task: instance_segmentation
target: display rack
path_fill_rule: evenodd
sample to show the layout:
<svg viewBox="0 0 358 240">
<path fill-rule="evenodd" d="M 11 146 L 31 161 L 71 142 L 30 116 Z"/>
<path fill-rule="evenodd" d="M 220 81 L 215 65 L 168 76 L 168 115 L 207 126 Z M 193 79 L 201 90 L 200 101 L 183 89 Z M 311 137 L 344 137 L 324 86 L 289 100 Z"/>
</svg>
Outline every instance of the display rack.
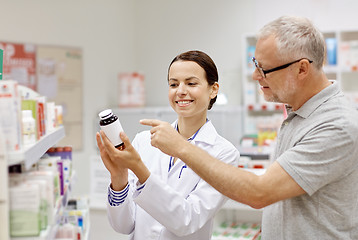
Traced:
<svg viewBox="0 0 358 240">
<path fill-rule="evenodd" d="M 68 201 L 71 195 L 72 187 L 75 184 L 76 180 L 76 174 L 77 173 L 73 172 L 70 182 L 70 183 L 64 194 L 57 202 L 53 212 L 54 216 L 54 221 L 55 225 L 49 226 L 45 230 L 41 231 L 39 236 L 31 237 L 15 237 L 9 238 L 12 240 L 54 240 L 55 238 L 58 227 L 58 223 L 62 222 L 61 221 L 62 216 L 62 211 L 67 204 Z M 89 231 L 87 231 L 81 239 L 88 240 L 89 238 Z M 88 228 L 89 230 L 89 225 Z"/>
<path fill-rule="evenodd" d="M 10 166 L 18 164 L 23 164 L 25 168 L 25 170 L 29 170 L 32 165 L 37 162 L 40 158 L 50 147 L 54 145 L 65 136 L 65 131 L 63 126 L 61 126 L 53 132 L 44 136 L 38 141 L 34 144 L 29 146 L 27 146 L 22 150 L 14 152 L 9 152 L 8 155 L 8 166 Z"/>
<path fill-rule="evenodd" d="M 42 155 L 44 155 L 49 148 L 54 145 L 59 141 L 65 136 L 65 132 L 63 127 L 59 127 L 57 130 L 44 136 L 38 141 L 34 144 L 23 149 L 17 152 L 9 152 L 7 155 L 7 165 L 10 166 L 14 165 L 21 164 L 26 168 L 24 169 L 29 169 L 32 165 L 38 161 Z M 55 232 L 53 227 L 49 226 L 46 230 L 41 232 L 40 236 L 35 237 L 19 238 L 7 238 L 5 239 L 18 240 L 47 240 L 54 239 L 51 232 Z M 9 223 L 5 224 L 6 225 L 9 230 Z"/>
<path fill-rule="evenodd" d="M 9 206 L 8 193 L 8 175 L 7 170 L 9 166 L 17 165 L 20 164 L 24 166 L 25 170 L 28 170 L 35 163 L 45 154 L 47 150 L 61 140 L 65 136 L 65 132 L 64 127 L 60 126 L 55 131 L 44 136 L 38 141 L 34 144 L 26 147 L 22 150 L 15 152 L 11 152 L 7 153 L 0 148 L 0 163 L 5 163 L 1 170 L 6 174 L 1 174 L 1 176 L 5 176 L 1 180 L 2 184 L 1 185 L 2 194 L 0 200 L 0 206 L 3 210 L 2 215 L 5 215 L 4 219 L 1 219 L 2 227 L 0 236 L 0 240 L 52 240 L 55 238 L 56 231 L 57 225 L 50 226 L 45 230 L 41 232 L 39 236 L 33 237 L 9 237 L 9 221 L 8 212 Z M 58 201 L 54 210 L 55 223 L 59 221 L 59 215 L 61 210 L 66 204 L 71 191 L 71 183 L 65 193 Z M 71 180 L 75 180 L 75 175 L 73 175 Z M 83 239 L 87 239 L 87 237 Z"/>
</svg>

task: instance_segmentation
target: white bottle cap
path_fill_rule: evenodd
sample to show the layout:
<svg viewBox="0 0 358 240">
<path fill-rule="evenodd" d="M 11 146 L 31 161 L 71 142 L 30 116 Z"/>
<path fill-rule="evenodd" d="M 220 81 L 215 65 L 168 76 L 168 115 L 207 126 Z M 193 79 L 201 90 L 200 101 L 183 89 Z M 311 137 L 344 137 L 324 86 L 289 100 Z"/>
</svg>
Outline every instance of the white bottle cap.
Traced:
<svg viewBox="0 0 358 240">
<path fill-rule="evenodd" d="M 100 119 L 104 119 L 112 115 L 113 114 L 111 109 L 108 109 L 104 110 L 97 115 L 100 117 Z"/>
</svg>

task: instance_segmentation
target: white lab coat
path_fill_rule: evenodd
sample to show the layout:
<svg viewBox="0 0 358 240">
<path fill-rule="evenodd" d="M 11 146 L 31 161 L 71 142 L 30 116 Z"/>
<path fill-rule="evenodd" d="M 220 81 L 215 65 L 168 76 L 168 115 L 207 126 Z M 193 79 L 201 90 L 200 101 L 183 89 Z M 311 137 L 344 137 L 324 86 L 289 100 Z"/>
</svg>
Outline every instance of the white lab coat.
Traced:
<svg viewBox="0 0 358 240">
<path fill-rule="evenodd" d="M 144 188 L 139 191 L 137 189 L 139 184 L 135 175 L 130 171 L 129 180 L 130 189 L 126 200 L 119 206 L 111 206 L 107 203 L 108 209 L 108 218 L 114 230 L 124 234 L 131 234 L 130 240 L 147 240 L 151 239 L 162 240 L 207 240 L 211 239 L 213 224 L 213 218 L 215 214 L 225 202 L 228 199 L 203 180 L 194 172 L 189 168 L 182 167 L 186 164 L 178 159 L 168 174 L 169 162 L 170 156 L 164 154 L 159 150 L 151 146 L 150 141 L 150 131 L 145 131 L 136 135 L 133 141 L 133 145 L 140 155 L 143 161 L 151 173 L 145 184 Z M 194 139 L 191 143 L 203 149 L 216 158 L 226 163 L 237 166 L 239 158 L 239 152 L 230 142 L 218 135 L 210 120 L 200 130 Z M 176 122 L 172 124 L 175 126 Z"/>
</svg>

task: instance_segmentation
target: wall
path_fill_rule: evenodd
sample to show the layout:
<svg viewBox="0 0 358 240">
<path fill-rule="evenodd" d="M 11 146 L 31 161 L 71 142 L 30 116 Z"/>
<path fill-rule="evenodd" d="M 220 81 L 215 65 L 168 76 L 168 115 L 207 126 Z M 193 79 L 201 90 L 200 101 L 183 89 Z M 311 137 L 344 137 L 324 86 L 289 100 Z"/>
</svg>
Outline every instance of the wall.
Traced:
<svg viewBox="0 0 358 240">
<path fill-rule="evenodd" d="M 159 106 L 167 105 L 167 85 L 166 78 L 168 65 L 175 56 L 184 51 L 196 49 L 201 50 L 209 54 L 217 65 L 220 76 L 219 83 L 223 83 L 220 90 L 228 95 L 230 104 L 240 104 L 240 91 L 230 91 L 233 87 L 235 90 L 240 88 L 239 76 L 240 72 L 241 33 L 243 33 L 251 30 L 250 22 L 254 22 L 254 16 L 249 13 L 246 9 L 254 9 L 254 1 L 238 1 L 234 0 L 216 1 L 199 0 L 193 1 L 188 0 L 176 1 L 168 1 L 164 0 L 148 1 L 140 0 L 136 2 L 137 19 L 136 17 L 136 66 L 146 75 L 147 99 L 148 105 L 152 106 L 161 105 Z"/>
<path fill-rule="evenodd" d="M 244 33 L 254 33 L 266 23 L 282 15 L 299 15 L 309 17 L 322 31 L 341 29 L 357 29 L 358 16 L 356 10 L 357 3 L 353 0 L 309 0 L 293 1 L 275 0 L 271 1 L 261 0 L 248 1 L 226 0 L 199 0 L 193 1 L 189 0 L 175 1 L 158 0 L 154 1 L 136 0 L 136 38 L 136 67 L 146 74 L 147 102 L 150 106 L 167 105 L 166 94 L 159 94 L 166 91 L 166 73 L 168 65 L 175 55 L 186 50 L 199 49 L 208 53 L 216 63 L 220 74 L 221 91 L 228 95 L 229 104 L 235 105 L 241 103 L 240 86 L 240 71 L 242 52 L 242 38 Z"/>
</svg>

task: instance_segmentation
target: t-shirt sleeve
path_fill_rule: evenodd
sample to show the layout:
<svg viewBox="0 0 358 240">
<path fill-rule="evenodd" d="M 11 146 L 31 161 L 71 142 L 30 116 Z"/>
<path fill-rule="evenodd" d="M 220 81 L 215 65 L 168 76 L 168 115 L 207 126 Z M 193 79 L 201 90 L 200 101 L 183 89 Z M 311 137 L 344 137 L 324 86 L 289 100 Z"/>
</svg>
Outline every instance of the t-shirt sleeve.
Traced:
<svg viewBox="0 0 358 240">
<path fill-rule="evenodd" d="M 310 195 L 314 194 L 319 189 L 325 185 L 349 174 L 352 158 L 350 155 L 354 146 L 353 141 L 349 133 L 343 128 L 329 124 L 325 124 L 305 135 L 298 143 L 278 157 L 277 161 L 294 180 Z"/>
</svg>

